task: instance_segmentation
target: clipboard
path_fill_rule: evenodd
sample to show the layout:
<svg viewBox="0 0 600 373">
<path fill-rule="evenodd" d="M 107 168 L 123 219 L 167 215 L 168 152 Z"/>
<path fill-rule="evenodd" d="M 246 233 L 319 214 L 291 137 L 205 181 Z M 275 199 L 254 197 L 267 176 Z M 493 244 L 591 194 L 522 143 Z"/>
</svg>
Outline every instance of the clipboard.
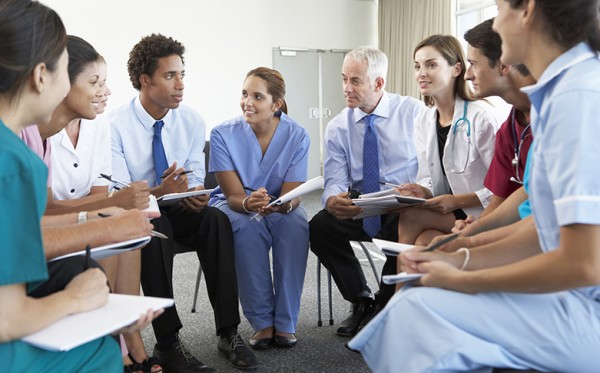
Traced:
<svg viewBox="0 0 600 373">
<path fill-rule="evenodd" d="M 90 250 L 91 257 L 95 260 L 100 260 L 111 256 L 138 249 L 146 245 L 151 240 L 151 236 L 144 237 L 133 239 L 112 244 L 97 247 Z M 84 250 L 79 251 L 68 254 L 51 259 L 49 262 L 80 255 L 85 257 L 86 251 Z"/>
<path fill-rule="evenodd" d="M 201 190 L 197 190 L 178 193 L 174 193 L 166 194 L 162 196 L 157 198 L 158 205 L 161 207 L 173 205 L 185 198 L 202 195 L 206 195 L 212 193 L 215 189 L 205 189 Z"/>
<path fill-rule="evenodd" d="M 114 332 L 137 321 L 139 317 L 149 309 L 156 311 L 162 308 L 171 307 L 174 303 L 173 299 L 144 296 L 137 296 L 118 294 L 109 294 L 108 302 L 104 306 L 90 311 L 69 315 L 61 319 L 41 330 L 21 339 L 25 342 L 42 349 L 53 351 L 67 351 L 86 343 Z"/>
</svg>

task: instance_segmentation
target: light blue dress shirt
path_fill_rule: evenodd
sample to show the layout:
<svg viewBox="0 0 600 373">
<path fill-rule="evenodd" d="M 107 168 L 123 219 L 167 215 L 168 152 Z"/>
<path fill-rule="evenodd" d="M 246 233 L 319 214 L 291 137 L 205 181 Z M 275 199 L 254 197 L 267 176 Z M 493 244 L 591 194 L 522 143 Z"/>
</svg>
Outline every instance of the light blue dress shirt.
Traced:
<svg viewBox="0 0 600 373">
<path fill-rule="evenodd" d="M 134 97 L 129 103 L 118 108 L 110 113 L 112 148 L 112 159 L 113 177 L 121 181 L 128 182 L 146 180 L 151 188 L 158 185 L 154 171 L 154 163 L 152 149 L 153 126 L 156 120 L 144 109 L 138 97 Z M 163 118 L 159 118 L 165 122 L 162 132 L 163 144 L 169 166 L 176 161 L 178 166 L 194 172 L 187 174 L 189 188 L 203 185 L 205 174 L 205 156 L 203 151 L 205 144 L 205 123 L 202 117 L 192 109 L 183 105 L 176 109 L 169 110 Z"/>
<path fill-rule="evenodd" d="M 407 183 L 413 183 L 416 177 L 418 165 L 413 139 L 415 119 L 420 111 L 424 107 L 424 103 L 414 98 L 385 92 L 373 113 L 377 115 L 374 125 L 377 131 L 380 152 L 379 153 L 380 181 L 396 184 Z M 357 108 L 346 108 L 328 123 L 324 138 L 325 159 L 324 166 L 325 189 L 322 198 L 324 207 L 328 198 L 346 191 L 350 184 L 354 190 L 362 191 L 363 177 L 363 147 L 366 124 L 364 118 L 368 114 Z"/>
</svg>

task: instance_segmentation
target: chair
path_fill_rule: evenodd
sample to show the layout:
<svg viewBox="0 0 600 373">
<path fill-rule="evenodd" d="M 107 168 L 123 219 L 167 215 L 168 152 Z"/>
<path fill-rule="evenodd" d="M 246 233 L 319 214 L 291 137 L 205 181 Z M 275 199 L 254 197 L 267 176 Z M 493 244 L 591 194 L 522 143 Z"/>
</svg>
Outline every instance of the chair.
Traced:
<svg viewBox="0 0 600 373">
<path fill-rule="evenodd" d="M 322 321 L 321 296 L 321 263 L 319 259 L 317 262 L 317 291 L 318 323 L 318 327 L 323 325 Z M 376 267 L 370 251 L 364 242 L 356 241 L 363 251 L 368 260 L 378 287 L 380 287 L 380 278 Z M 327 271 L 328 277 L 328 294 L 329 316 L 329 325 L 333 325 L 334 323 L 332 312 L 332 280 L 330 271 Z"/>
<path fill-rule="evenodd" d="M 210 149 L 210 142 L 206 140 L 204 149 L 205 157 L 205 166 L 206 174 L 204 182 L 204 187 L 207 189 L 212 189 L 218 186 L 216 178 L 214 174 L 208 173 L 208 169 Z M 194 313 L 196 312 L 196 308 L 199 289 L 200 281 L 201 283 L 202 269 L 200 263 L 199 263 L 194 296 L 191 312 Z M 175 242 L 176 252 L 178 246 L 183 246 L 185 245 Z"/>
</svg>

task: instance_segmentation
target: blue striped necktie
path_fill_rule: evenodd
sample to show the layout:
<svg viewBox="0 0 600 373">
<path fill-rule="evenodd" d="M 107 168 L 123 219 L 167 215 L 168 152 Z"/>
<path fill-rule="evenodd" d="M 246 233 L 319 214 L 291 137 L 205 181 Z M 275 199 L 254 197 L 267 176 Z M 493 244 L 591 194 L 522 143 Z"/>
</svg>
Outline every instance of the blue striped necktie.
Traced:
<svg viewBox="0 0 600 373">
<path fill-rule="evenodd" d="M 155 168 L 156 180 L 157 185 L 161 184 L 162 180 L 161 176 L 163 175 L 165 171 L 168 167 L 168 163 L 166 157 L 165 151 L 163 146 L 161 134 L 164 124 L 165 123 L 161 120 L 155 122 L 154 127 L 154 132 L 152 144 L 154 163 Z"/>
<path fill-rule="evenodd" d="M 379 178 L 379 168 L 378 149 L 377 132 L 374 123 L 376 115 L 370 114 L 364 117 L 366 124 L 365 129 L 363 151 L 363 193 L 368 193 L 380 191 Z M 374 216 L 372 217 L 363 218 L 363 229 L 370 237 L 374 237 L 381 229 L 381 216 Z"/>
</svg>

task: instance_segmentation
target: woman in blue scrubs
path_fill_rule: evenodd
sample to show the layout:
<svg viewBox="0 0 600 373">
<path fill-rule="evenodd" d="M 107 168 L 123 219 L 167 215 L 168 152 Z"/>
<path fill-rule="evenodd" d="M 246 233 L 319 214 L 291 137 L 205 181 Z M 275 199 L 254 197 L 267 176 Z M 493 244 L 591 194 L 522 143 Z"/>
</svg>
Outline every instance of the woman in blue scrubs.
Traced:
<svg viewBox="0 0 600 373">
<path fill-rule="evenodd" d="M 538 83 L 524 89 L 532 102 L 531 123 L 535 140 L 531 153 L 529 196 L 539 242 L 516 232 L 508 238 L 506 247 L 466 249 L 454 254 L 430 253 L 403 254 L 403 262 L 408 266 L 416 264 L 419 271 L 425 273 L 421 280 L 422 288 L 412 287 L 398 292 L 383 311 L 350 342 L 350 346 L 360 351 L 372 370 L 378 372 L 394 371 L 423 372 L 491 371 L 491 367 L 569 372 L 598 372 L 600 365 L 597 353 L 600 349 L 600 202 L 600 148 L 597 144 L 598 120 L 600 113 L 600 30 L 598 0 L 498 0 L 498 13 L 493 26 L 502 38 L 502 61 L 508 64 L 525 63 Z"/>
<path fill-rule="evenodd" d="M 266 207 L 273 196 L 280 196 L 290 191 L 306 181 L 310 139 L 305 129 L 286 114 L 285 83 L 280 73 L 269 68 L 260 67 L 250 71 L 244 80 L 240 104 L 243 116 L 225 122 L 211 131 L 209 172 L 215 173 L 219 186 L 212 196 L 209 204 L 218 208 L 227 214 L 232 224 L 234 238 L 236 267 L 240 300 L 244 314 L 256 332 L 249 342 L 254 349 L 267 348 L 271 343 L 283 347 L 293 347 L 297 341 L 295 334 L 305 273 L 309 242 L 307 216 L 299 197 L 278 206 Z M 272 247 L 273 262 L 272 277 L 269 256 Z"/>
<path fill-rule="evenodd" d="M 40 224 L 46 205 L 46 184 L 47 170 L 41 159 L 30 150 L 16 134 L 32 123 L 48 123 L 54 109 L 63 99 L 69 90 L 69 80 L 67 72 L 66 32 L 57 13 L 37 2 L 29 1 L 4 1 L 0 8 L 0 123 L 0 186 L 2 190 L 0 201 L 0 234 L 2 238 L 0 268 L 0 359 L 4 371 L 11 372 L 55 371 L 74 372 L 118 372 L 123 370 L 119 346 L 112 337 L 102 337 L 67 352 L 46 351 L 22 342 L 20 338 L 38 331 L 69 314 L 91 310 L 106 303 L 109 291 L 104 273 L 97 268 L 88 270 L 77 276 L 62 290 L 41 298 L 31 298 L 26 294 L 48 278 Z"/>
</svg>

